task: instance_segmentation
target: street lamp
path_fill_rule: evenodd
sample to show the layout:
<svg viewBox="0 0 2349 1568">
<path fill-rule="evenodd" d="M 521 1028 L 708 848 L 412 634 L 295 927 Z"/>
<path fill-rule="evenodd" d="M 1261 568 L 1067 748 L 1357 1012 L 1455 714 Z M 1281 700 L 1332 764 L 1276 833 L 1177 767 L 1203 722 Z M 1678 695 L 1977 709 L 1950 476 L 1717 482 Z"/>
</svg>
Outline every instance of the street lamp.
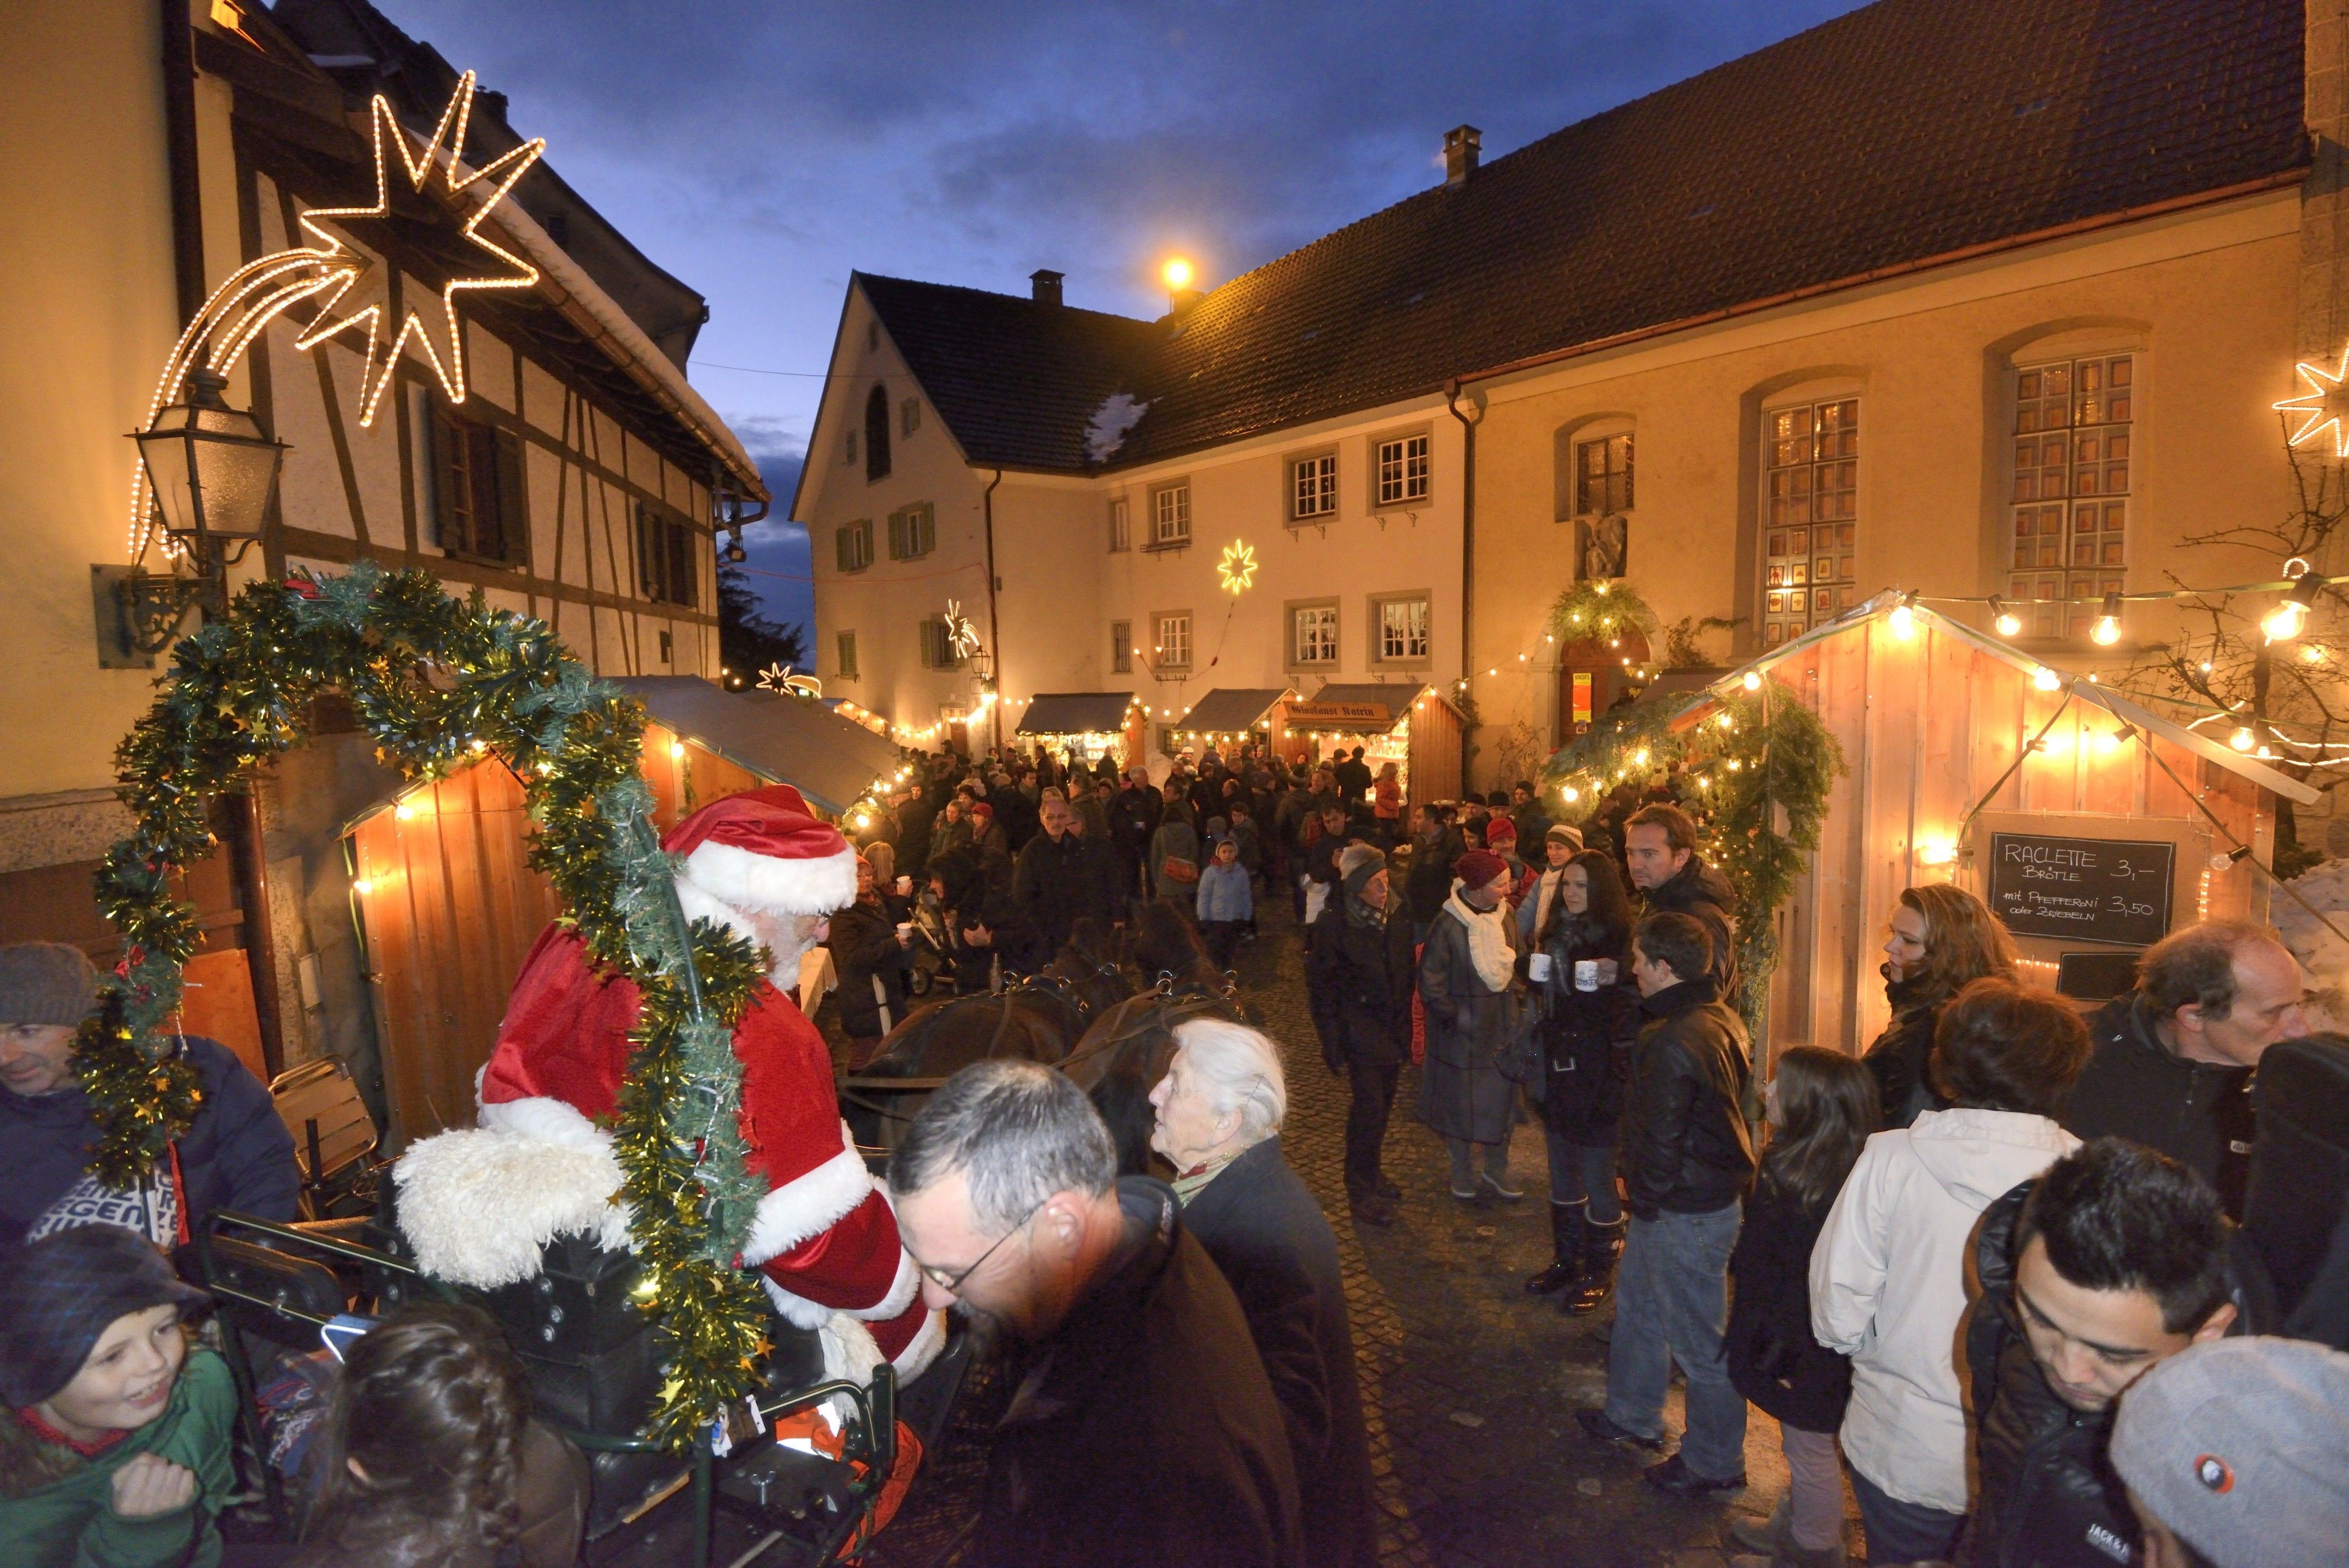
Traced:
<svg viewBox="0 0 2349 1568">
<path fill-rule="evenodd" d="M 160 411 L 145 431 L 132 432 L 163 529 L 188 555 L 194 576 L 133 571 L 119 584 L 128 640 L 138 653 L 154 654 L 169 645 L 190 610 L 201 604 L 218 612 L 226 610 L 226 567 L 240 563 L 260 536 L 278 483 L 286 446 L 271 438 L 252 413 L 230 408 L 222 396 L 226 378 L 202 368 L 187 374 L 181 400 Z"/>
</svg>

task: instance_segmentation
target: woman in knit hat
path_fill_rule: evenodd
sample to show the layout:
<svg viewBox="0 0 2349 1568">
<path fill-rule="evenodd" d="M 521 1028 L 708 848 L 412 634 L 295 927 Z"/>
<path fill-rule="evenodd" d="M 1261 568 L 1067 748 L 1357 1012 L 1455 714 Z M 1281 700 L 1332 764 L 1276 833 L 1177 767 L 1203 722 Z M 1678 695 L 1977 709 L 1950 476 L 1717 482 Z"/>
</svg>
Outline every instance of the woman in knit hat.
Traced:
<svg viewBox="0 0 2349 1568">
<path fill-rule="evenodd" d="M 1451 1161 L 1451 1192 L 1464 1202 L 1486 1191 L 1511 1202 L 1524 1196 L 1507 1179 L 1507 1144 L 1515 1118 L 1516 1087 L 1499 1070 L 1498 1054 L 1516 1027 L 1515 929 L 1505 901 L 1513 879 L 1507 863 L 1489 850 L 1474 848 L 1455 860 L 1451 891 L 1428 931 L 1419 965 L 1419 986 L 1425 1011 L 1426 1054 L 1421 1085 L 1421 1119 L 1445 1140 Z M 1483 1150 L 1482 1176 L 1473 1168 L 1474 1149 Z"/>
<path fill-rule="evenodd" d="M 1358 1221 L 1382 1226 L 1392 1222 L 1399 1192 L 1381 1173 L 1381 1152 L 1401 1066 L 1408 1048 L 1415 953 L 1411 920 L 1392 887 L 1385 854 L 1371 845 L 1353 842 L 1336 857 L 1340 893 L 1328 901 L 1309 930 L 1306 970 L 1309 1005 L 1327 1067 L 1350 1077 L 1351 1096 L 1346 1127 L 1345 1178 L 1350 1204 Z"/>
<path fill-rule="evenodd" d="M 0 1265 L 0 1396 L 10 1408 L 0 1414 L 0 1560 L 12 1568 L 214 1568 L 222 1553 L 215 1521 L 233 1488 L 231 1446 L 237 1403 L 230 1370 L 214 1352 L 191 1347 L 180 1323 L 205 1294 L 181 1282 L 157 1248 L 127 1228 L 98 1222 L 67 1229 L 22 1248 Z"/>
</svg>

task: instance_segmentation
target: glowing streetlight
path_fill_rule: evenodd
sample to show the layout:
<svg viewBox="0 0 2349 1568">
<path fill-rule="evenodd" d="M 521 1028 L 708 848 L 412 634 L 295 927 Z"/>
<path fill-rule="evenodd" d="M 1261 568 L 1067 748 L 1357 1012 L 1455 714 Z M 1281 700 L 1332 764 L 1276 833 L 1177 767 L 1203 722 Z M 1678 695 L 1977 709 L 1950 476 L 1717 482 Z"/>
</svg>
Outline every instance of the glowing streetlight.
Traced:
<svg viewBox="0 0 2349 1568">
<path fill-rule="evenodd" d="M 1195 275 L 1194 267 L 1185 258 L 1173 256 L 1164 263 L 1162 269 L 1162 277 L 1171 294 L 1189 286 Z"/>
</svg>

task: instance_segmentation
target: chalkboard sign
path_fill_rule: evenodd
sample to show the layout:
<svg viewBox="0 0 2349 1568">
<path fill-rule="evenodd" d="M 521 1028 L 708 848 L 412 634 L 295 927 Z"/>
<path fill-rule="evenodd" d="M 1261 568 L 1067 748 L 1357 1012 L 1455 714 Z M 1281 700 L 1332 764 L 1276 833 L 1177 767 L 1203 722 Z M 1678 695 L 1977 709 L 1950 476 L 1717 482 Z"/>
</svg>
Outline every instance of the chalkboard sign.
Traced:
<svg viewBox="0 0 2349 1568">
<path fill-rule="evenodd" d="M 1993 913 L 2015 934 L 2139 947 L 2160 940 L 2168 929 L 2176 845 L 2166 841 L 2141 842 L 1994 832 L 1992 836 L 1988 902 Z"/>
</svg>

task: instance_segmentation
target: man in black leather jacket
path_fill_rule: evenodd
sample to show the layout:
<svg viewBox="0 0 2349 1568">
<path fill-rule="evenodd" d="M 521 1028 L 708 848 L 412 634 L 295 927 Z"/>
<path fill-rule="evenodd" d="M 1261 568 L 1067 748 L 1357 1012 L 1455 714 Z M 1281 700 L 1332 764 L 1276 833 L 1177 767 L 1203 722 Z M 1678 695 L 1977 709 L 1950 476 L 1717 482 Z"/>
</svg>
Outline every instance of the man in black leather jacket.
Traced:
<svg viewBox="0 0 2349 1568">
<path fill-rule="evenodd" d="M 1591 1436 L 1655 1450 L 1661 1447 L 1663 1406 L 1671 1363 L 1679 1363 L 1687 1382 L 1687 1430 L 1680 1451 L 1645 1473 L 1651 1484 L 1680 1496 L 1743 1489 L 1745 1402 L 1730 1381 L 1723 1348 L 1727 1266 L 1754 1171 L 1754 1156 L 1742 1108 L 1749 1068 L 1744 1031 L 1737 1016 L 1721 1002 L 1712 978 L 1712 938 L 1697 917 L 1667 911 L 1644 918 L 1635 934 L 1631 970 L 1648 1018 L 1635 1048 L 1631 1085 L 1619 1127 L 1619 1148 L 1631 1217 L 1619 1278 L 1606 1407 L 1577 1411 L 1578 1419 Z"/>
<path fill-rule="evenodd" d="M 2255 1295 L 2230 1259 L 2230 1229 L 2210 1184 L 2183 1165 L 2138 1144 L 2106 1137 L 2088 1144 L 1995 1201 L 1984 1213 L 1975 1249 L 1981 1288 L 1966 1333 L 1980 1474 L 1979 1500 L 1960 1559 L 1970 1568 L 2106 1568 L 2139 1562 L 2139 1528 L 2106 1454 L 2117 1398 L 2147 1369 L 2193 1344 L 2243 1330 Z"/>
</svg>

